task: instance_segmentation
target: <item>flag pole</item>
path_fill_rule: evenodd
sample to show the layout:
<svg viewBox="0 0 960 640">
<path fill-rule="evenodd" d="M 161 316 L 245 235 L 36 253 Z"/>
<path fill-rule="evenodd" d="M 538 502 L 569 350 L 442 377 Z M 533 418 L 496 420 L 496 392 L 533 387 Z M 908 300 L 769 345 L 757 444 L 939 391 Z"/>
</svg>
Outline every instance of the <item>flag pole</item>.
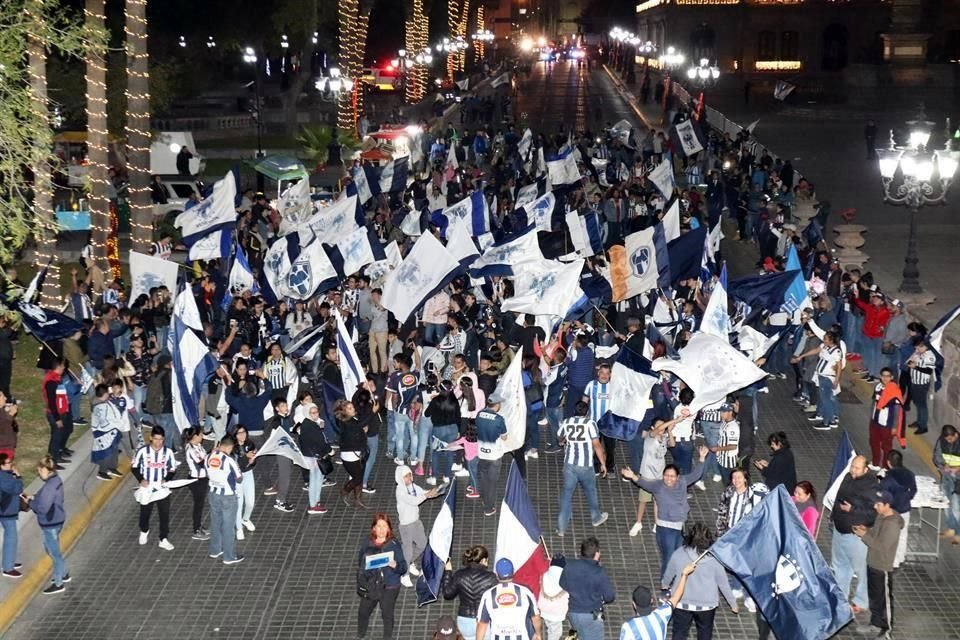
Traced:
<svg viewBox="0 0 960 640">
<path fill-rule="evenodd" d="M 827 507 L 823 504 L 821 507 L 820 515 L 818 519 L 817 525 L 814 536 L 814 541 L 816 541 L 819 536 L 820 529 L 822 524 Z"/>
<path fill-rule="evenodd" d="M 593 309 L 598 313 L 605 323 L 614 334 L 618 333 L 614 326 L 611 324 L 601 310 L 594 304 L 592 304 Z"/>
</svg>

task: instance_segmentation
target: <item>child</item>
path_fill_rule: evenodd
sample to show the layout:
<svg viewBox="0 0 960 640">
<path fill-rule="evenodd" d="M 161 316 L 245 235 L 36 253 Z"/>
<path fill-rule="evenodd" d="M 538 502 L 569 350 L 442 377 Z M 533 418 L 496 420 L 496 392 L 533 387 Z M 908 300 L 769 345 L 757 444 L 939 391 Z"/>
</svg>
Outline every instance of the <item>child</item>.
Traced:
<svg viewBox="0 0 960 640">
<path fill-rule="evenodd" d="M 91 418 L 91 429 L 93 433 L 94 441 L 91 453 L 91 461 L 99 466 L 98 480 L 108 481 L 122 476 L 117 469 L 118 461 L 118 453 L 122 427 L 127 419 L 110 400 L 109 386 L 101 383 L 95 387 Z"/>
<path fill-rule="evenodd" d="M 440 491 L 435 487 L 429 491 L 425 491 L 413 482 L 413 473 L 410 467 L 400 464 L 395 471 L 395 479 L 397 484 L 396 493 L 399 530 L 404 556 L 409 564 L 408 572 L 401 579 L 401 584 L 406 587 L 412 587 L 413 583 L 410 576 L 416 577 L 420 575 L 420 570 L 415 567 L 414 563 L 424 551 L 427 541 L 425 530 L 420 518 L 419 505 L 426 500 L 438 496 Z"/>
<path fill-rule="evenodd" d="M 122 379 L 115 379 L 111 385 L 109 400 L 118 410 L 123 417 L 122 423 L 119 429 L 122 434 L 120 444 L 128 453 L 131 459 L 136 451 L 145 444 L 139 425 L 139 421 L 133 400 L 126 392 Z M 124 434 L 126 434 L 126 445 L 124 445 Z"/>
<path fill-rule="evenodd" d="M 184 453 L 188 468 L 190 477 L 197 480 L 189 485 L 193 500 L 192 522 L 193 526 L 193 532 L 192 539 L 202 541 L 209 540 L 209 532 L 202 528 L 202 515 L 208 489 L 208 479 L 206 465 L 207 453 L 203 446 L 203 433 L 201 427 L 191 427 L 184 431 L 183 439 L 186 444 Z"/>
<path fill-rule="evenodd" d="M 471 499 L 477 499 L 480 497 L 478 481 L 478 468 L 479 464 L 477 435 L 476 428 L 472 425 L 468 425 L 462 437 L 451 442 L 447 446 L 447 450 L 455 450 L 455 448 L 462 448 L 468 469 L 471 484 L 467 487 L 465 497 Z"/>
<path fill-rule="evenodd" d="M 567 615 L 569 603 L 569 594 L 561 588 L 559 582 L 564 567 L 552 564 L 541 578 L 541 589 L 537 605 L 546 631 L 545 636 L 546 640 L 561 640 L 563 627 L 563 622 Z"/>
</svg>

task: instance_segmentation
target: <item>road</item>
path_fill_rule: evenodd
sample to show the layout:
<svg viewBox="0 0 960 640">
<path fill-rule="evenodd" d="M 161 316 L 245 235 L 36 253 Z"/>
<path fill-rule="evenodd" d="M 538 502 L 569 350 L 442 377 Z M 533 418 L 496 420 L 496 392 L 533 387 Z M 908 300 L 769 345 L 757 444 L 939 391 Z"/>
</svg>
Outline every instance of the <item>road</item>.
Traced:
<svg viewBox="0 0 960 640">
<path fill-rule="evenodd" d="M 348 508 L 338 500 L 337 488 L 325 489 L 321 500 L 331 509 L 326 515 L 307 516 L 305 491 L 291 491 L 296 511 L 288 514 L 272 509 L 272 500 L 259 495 L 272 476 L 269 464 L 257 470 L 258 501 L 253 519 L 258 529 L 238 545 L 247 562 L 230 568 L 207 558 L 206 543 L 190 540 L 190 496 L 178 491 L 172 501 L 172 553 L 157 549 L 155 534 L 148 546 L 137 546 L 136 513 L 131 479 L 98 516 L 68 558 L 72 581 L 63 595 L 35 597 L 4 637 L 10 640 L 43 640 L 63 637 L 66 629 L 73 640 L 201 638 L 248 639 L 335 639 L 355 637 L 357 602 L 354 579 L 358 547 L 368 531 L 372 512 L 383 511 L 396 516 L 392 462 L 383 457 L 383 443 L 373 482 L 380 490 L 371 499 L 371 511 Z M 597 534 L 601 542 L 601 561 L 613 578 L 618 598 L 607 610 L 607 638 L 617 638 L 619 625 L 631 615 L 629 595 L 637 584 L 656 585 L 659 561 L 653 534 L 648 527 L 634 539 L 626 535 L 634 520 L 636 490 L 617 479 L 600 480 L 601 507 L 610 513 L 609 522 L 599 529 L 592 528 L 582 495 L 575 497 L 574 520 L 563 539 L 554 535 L 561 481 L 561 458 L 544 456 L 528 464 L 530 491 L 550 553 L 576 557 L 581 537 Z M 598 122 L 590 101 L 603 98 L 601 121 L 615 121 L 633 112 L 617 98 L 604 71 L 589 72 L 564 62 L 536 67 L 518 97 L 517 108 L 527 113 L 532 126 L 554 131 L 572 125 L 594 127 Z M 956 548 L 945 548 L 938 563 L 908 563 L 898 572 L 895 583 L 897 637 L 932 640 L 955 637 L 955 614 L 960 604 L 954 576 L 960 564 Z M 836 431 L 813 431 L 789 398 L 792 384 L 774 380 L 769 394 L 761 398 L 758 443 L 774 431 L 787 431 L 794 444 L 799 478 L 811 480 L 822 494 L 840 434 Z M 466 546 L 480 542 L 495 550 L 497 518 L 484 518 L 479 500 L 459 500 L 455 521 L 454 562 Z M 441 602 L 417 610 L 413 590 L 406 589 L 397 604 L 397 639 L 425 639 L 441 614 L 455 614 L 455 603 Z M 716 615 L 716 639 L 741 640 L 756 637 L 754 617 L 744 612 L 738 616 L 725 609 Z M 867 407 L 845 392 L 840 416 L 859 450 L 866 450 Z M 692 491 L 690 520 L 713 524 L 720 485 L 708 482 L 707 492 Z M 732 278 L 750 272 L 753 259 L 741 246 L 724 247 Z M 428 530 L 441 505 L 436 501 L 423 505 L 422 518 Z M 823 527 L 818 543 L 829 559 L 829 526 Z M 930 472 L 909 451 L 906 464 L 922 474 Z M 376 617 L 370 637 L 379 637 L 381 626 Z M 859 638 L 850 630 L 836 636 L 843 639 Z M 333 479 L 343 482 L 343 472 L 338 468 Z"/>
</svg>

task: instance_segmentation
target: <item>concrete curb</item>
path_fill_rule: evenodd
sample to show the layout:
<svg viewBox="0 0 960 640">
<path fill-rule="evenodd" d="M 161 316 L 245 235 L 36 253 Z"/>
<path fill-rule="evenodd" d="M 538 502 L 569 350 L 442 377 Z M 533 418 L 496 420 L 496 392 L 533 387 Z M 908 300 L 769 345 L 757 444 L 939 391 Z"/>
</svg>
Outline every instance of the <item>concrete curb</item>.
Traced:
<svg viewBox="0 0 960 640">
<path fill-rule="evenodd" d="M 607 67 L 607 65 L 603 65 L 604 70 L 614 84 L 621 97 L 640 119 L 648 129 L 657 129 L 650 122 L 637 105 L 635 96 L 628 90 L 620 78 Z"/>
</svg>

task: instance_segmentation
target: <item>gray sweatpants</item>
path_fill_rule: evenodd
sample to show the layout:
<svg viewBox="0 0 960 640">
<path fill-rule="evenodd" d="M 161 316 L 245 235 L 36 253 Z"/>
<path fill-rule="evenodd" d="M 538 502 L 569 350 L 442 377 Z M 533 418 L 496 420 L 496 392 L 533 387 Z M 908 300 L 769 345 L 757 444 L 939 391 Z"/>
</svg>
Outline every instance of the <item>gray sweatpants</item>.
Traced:
<svg viewBox="0 0 960 640">
<path fill-rule="evenodd" d="M 400 525 L 399 530 L 404 557 L 408 564 L 412 564 L 419 559 L 423 552 L 427 543 L 427 538 L 422 521 L 418 520 L 413 523 Z"/>
</svg>

